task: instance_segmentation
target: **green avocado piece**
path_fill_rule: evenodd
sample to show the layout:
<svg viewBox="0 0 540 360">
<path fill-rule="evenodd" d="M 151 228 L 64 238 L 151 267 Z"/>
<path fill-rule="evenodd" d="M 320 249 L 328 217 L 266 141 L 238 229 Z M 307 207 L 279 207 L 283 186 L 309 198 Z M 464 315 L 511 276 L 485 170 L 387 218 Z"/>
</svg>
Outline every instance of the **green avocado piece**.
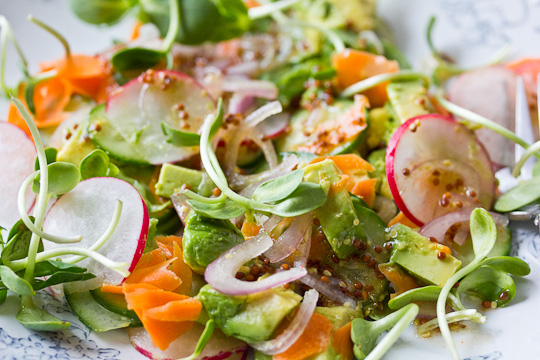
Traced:
<svg viewBox="0 0 540 360">
<path fill-rule="evenodd" d="M 316 307 L 315 312 L 316 312 L 328 318 L 332 323 L 335 329 L 342 327 L 355 318 L 363 315 L 362 313 L 348 307 L 344 306 L 334 306 L 332 307 Z"/>
<path fill-rule="evenodd" d="M 72 134 L 68 141 L 62 146 L 57 155 L 57 161 L 69 162 L 79 166 L 81 160 L 93 151 L 96 150 L 96 147 L 92 141 L 86 135 L 86 125 L 80 124 L 77 128 Z"/>
<path fill-rule="evenodd" d="M 203 216 L 192 209 L 187 217 L 182 240 L 183 255 L 186 263 L 196 272 L 202 274 L 208 265 L 215 260 L 222 254 L 236 245 L 244 242 L 244 238 L 242 234 L 230 220 L 215 219 Z"/>
<path fill-rule="evenodd" d="M 345 258 L 353 253 L 356 249 L 353 244 L 354 239 L 365 240 L 365 235 L 363 231 L 348 192 L 346 188 L 336 191 L 331 189 L 332 183 L 338 183 L 341 179 L 340 171 L 332 160 L 328 159 L 314 164 L 309 165 L 304 168 L 305 173 L 304 180 L 319 184 L 324 189 L 327 194 L 327 199 L 325 203 L 314 211 L 314 215 L 320 222 L 323 231 L 327 239 L 337 256 L 341 259 Z"/>
<path fill-rule="evenodd" d="M 198 297 L 203 304 L 210 318 L 214 319 L 217 325 L 226 335 L 233 336 L 247 342 L 265 341 L 271 338 L 280 322 L 296 308 L 302 299 L 302 297 L 292 291 L 278 288 L 246 296 L 231 296 L 219 293 L 206 284 L 200 291 Z"/>
<path fill-rule="evenodd" d="M 197 189 L 202 181 L 203 177 L 202 171 L 194 170 L 180 166 L 165 163 L 161 168 L 158 181 L 155 186 L 155 191 L 157 195 L 169 198 L 176 190 L 181 188 L 184 184 L 189 186 L 192 189 Z"/>
<path fill-rule="evenodd" d="M 433 112 L 433 107 L 427 95 L 427 90 L 420 81 L 403 81 L 390 83 L 387 87 L 388 98 L 393 110 L 393 113 L 401 124 L 405 122 L 409 119 L 421 115 L 428 114 Z"/>
<path fill-rule="evenodd" d="M 378 108 L 374 108 L 369 111 L 369 125 L 367 133 L 367 138 L 366 142 L 369 149 L 373 149 L 379 147 L 385 139 L 385 135 L 387 132 L 388 125 L 391 121 L 389 112 L 383 107 Z"/>
<path fill-rule="evenodd" d="M 386 149 L 382 149 L 371 152 L 366 160 L 377 169 L 374 173 L 378 180 L 377 187 L 377 192 L 383 196 L 392 200 L 393 200 L 393 196 L 390 189 L 387 176 L 385 167 Z"/>
<path fill-rule="evenodd" d="M 439 259 L 437 255 L 438 249 L 441 245 L 432 242 L 428 239 L 406 226 L 398 224 L 387 229 L 387 240 L 393 243 L 390 261 L 399 265 L 409 272 L 412 275 L 427 283 L 436 285 L 443 286 L 447 281 L 461 266 L 462 262 L 451 255 L 447 254 L 444 259 Z"/>
</svg>

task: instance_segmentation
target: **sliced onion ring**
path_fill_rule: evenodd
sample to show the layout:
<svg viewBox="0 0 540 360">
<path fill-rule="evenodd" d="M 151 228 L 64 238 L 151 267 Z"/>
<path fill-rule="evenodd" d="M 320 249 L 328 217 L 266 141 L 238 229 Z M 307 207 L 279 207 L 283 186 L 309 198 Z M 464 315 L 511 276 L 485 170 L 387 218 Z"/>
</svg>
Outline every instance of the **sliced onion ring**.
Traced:
<svg viewBox="0 0 540 360">
<path fill-rule="evenodd" d="M 441 243 L 445 243 L 445 234 L 452 225 L 463 222 L 468 229 L 470 215 L 473 209 L 468 209 L 449 213 L 443 216 L 436 218 L 425 225 L 420 229 L 419 234 L 426 237 L 433 237 Z M 496 224 L 503 226 L 508 225 L 509 221 L 507 216 L 492 212 L 490 212 Z"/>
<path fill-rule="evenodd" d="M 306 292 L 302 303 L 297 313 L 285 331 L 272 340 L 259 342 L 250 344 L 250 346 L 268 355 L 273 355 L 282 353 L 289 349 L 298 339 L 302 334 L 307 326 L 316 307 L 319 295 L 319 293 L 313 289 Z"/>
<path fill-rule="evenodd" d="M 331 284 L 324 282 L 310 274 L 308 274 L 299 280 L 303 283 L 318 291 L 332 300 L 338 303 L 343 305 L 347 303 L 351 304 L 351 308 L 356 308 L 356 301 L 355 301 L 347 296 Z"/>
<path fill-rule="evenodd" d="M 310 229 L 313 220 L 312 213 L 308 211 L 308 213 L 295 217 L 290 225 L 279 237 L 270 249 L 263 254 L 273 263 L 277 262 L 284 259 L 294 252 L 304 237 L 305 233 Z"/>
<path fill-rule="evenodd" d="M 308 271 L 304 268 L 293 268 L 287 271 L 279 272 L 275 274 L 258 281 L 252 282 L 242 281 L 236 278 L 235 276 L 240 267 L 250 260 L 260 255 L 267 250 L 273 245 L 273 239 L 264 231 L 236 246 L 224 253 L 207 267 L 205 273 L 205 280 L 209 284 L 216 290 L 224 294 L 231 295 L 246 295 L 263 291 L 295 281 L 305 276 Z"/>
</svg>

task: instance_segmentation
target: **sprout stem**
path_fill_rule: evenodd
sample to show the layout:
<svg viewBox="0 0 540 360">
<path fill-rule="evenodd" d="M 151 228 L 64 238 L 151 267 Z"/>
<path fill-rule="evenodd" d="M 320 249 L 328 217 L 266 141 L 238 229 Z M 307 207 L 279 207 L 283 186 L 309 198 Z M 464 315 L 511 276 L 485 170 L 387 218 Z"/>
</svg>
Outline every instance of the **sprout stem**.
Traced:
<svg viewBox="0 0 540 360">
<path fill-rule="evenodd" d="M 428 77 L 421 73 L 409 70 L 404 70 L 394 73 L 387 73 L 373 76 L 366 79 L 358 82 L 346 88 L 340 95 L 343 97 L 349 97 L 361 92 L 365 91 L 371 88 L 388 81 L 405 80 L 420 80 L 424 82 L 424 84 L 429 85 L 429 81 Z"/>
<path fill-rule="evenodd" d="M 180 9 L 177 0 L 169 0 L 169 17 L 170 15 L 169 23 L 169 27 L 166 36 L 163 41 L 163 45 L 162 52 L 167 53 L 170 51 L 178 33 L 180 26 Z"/>
<path fill-rule="evenodd" d="M 71 52 L 70 47 L 66 39 L 58 32 L 52 28 L 48 25 L 39 20 L 32 15 L 28 15 L 27 19 L 51 34 L 53 36 L 59 41 L 60 41 L 63 46 L 65 50 L 66 58 L 69 60 L 71 57 Z"/>
<path fill-rule="evenodd" d="M 0 15 L 0 29 L 1 33 L 0 40 L 2 44 L 0 59 L 0 85 L 6 95 L 9 94 L 10 90 L 5 82 L 6 59 L 7 57 L 7 42 L 9 38 L 11 40 L 15 48 L 22 63 L 25 74 L 26 76 L 28 71 L 27 69 L 28 65 L 27 61 L 17 40 L 13 34 L 11 27 L 4 15 Z"/>
<path fill-rule="evenodd" d="M 515 166 L 512 172 L 512 174 L 516 179 L 520 174 L 521 170 L 523 166 L 529 158 L 533 155 L 535 155 L 535 153 L 540 151 L 540 141 L 538 141 L 530 146 L 523 154 L 519 161 L 518 162 Z"/>
<path fill-rule="evenodd" d="M 272 3 L 270 3 L 252 8 L 248 10 L 249 18 L 253 20 L 269 16 L 276 12 L 287 9 L 288 8 L 299 2 L 299 0 L 283 0 Z"/>
</svg>

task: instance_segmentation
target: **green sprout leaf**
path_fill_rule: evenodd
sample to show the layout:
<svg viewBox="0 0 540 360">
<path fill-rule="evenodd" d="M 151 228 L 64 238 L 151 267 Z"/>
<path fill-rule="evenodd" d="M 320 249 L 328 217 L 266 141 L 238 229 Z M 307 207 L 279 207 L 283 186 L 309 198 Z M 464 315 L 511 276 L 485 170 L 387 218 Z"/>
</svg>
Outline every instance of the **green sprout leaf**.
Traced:
<svg viewBox="0 0 540 360">
<path fill-rule="evenodd" d="M 4 265 L 0 265 L 0 277 L 4 285 L 10 290 L 15 293 L 19 295 L 36 295 L 31 285 L 25 280 L 20 277 L 8 267 Z"/>
<path fill-rule="evenodd" d="M 81 175 L 78 167 L 71 163 L 65 162 L 55 162 L 48 165 L 49 178 L 48 195 L 51 196 L 59 196 L 72 190 L 81 180 Z M 35 193 L 39 193 L 40 187 L 40 175 L 38 174 L 34 180 L 32 187 L 32 189 Z"/>
<path fill-rule="evenodd" d="M 35 268 L 35 277 L 49 276 L 55 273 L 60 272 L 68 272 L 76 274 L 85 273 L 88 269 L 71 264 L 59 261 L 50 260 L 41 261 L 36 263 Z"/>
<path fill-rule="evenodd" d="M 533 167 L 532 173 L 533 177 L 540 177 L 540 161 L 537 161 Z"/>
<path fill-rule="evenodd" d="M 45 148 L 45 157 L 46 155 L 47 164 L 50 164 L 56 162 L 58 152 L 56 148 Z M 34 167 L 34 168 L 36 171 L 40 169 L 39 160 L 36 156 Z"/>
<path fill-rule="evenodd" d="M 498 257 L 493 257 L 483 260 L 478 266 L 488 266 L 498 270 L 500 270 L 513 275 L 520 276 L 525 276 L 531 273 L 530 266 L 524 261 L 518 258 L 509 256 L 496 256 Z"/>
<path fill-rule="evenodd" d="M 185 132 L 174 129 L 164 122 L 161 122 L 161 127 L 164 135 L 167 136 L 167 142 L 179 147 L 184 147 L 199 146 L 200 142 L 200 135 L 196 134 L 197 133 Z"/>
<path fill-rule="evenodd" d="M 412 289 L 392 298 L 388 303 L 389 309 L 396 310 L 402 308 L 408 304 L 413 302 L 424 301 L 431 301 L 436 302 L 438 298 L 441 291 L 441 287 L 434 285 Z"/>
<path fill-rule="evenodd" d="M 58 331 L 67 330 L 71 324 L 60 319 L 50 314 L 46 311 L 34 305 L 32 301 L 28 304 L 22 306 L 16 317 L 18 321 L 28 329 L 39 331 Z"/>
<path fill-rule="evenodd" d="M 19 220 L 12 228 L 9 234 L 7 243 L 0 257 L 3 264 L 8 264 L 12 261 L 18 260 L 27 257 L 31 241 L 32 233 L 26 226 L 22 220 Z M 43 244 L 41 240 L 38 247 L 38 252 L 43 251 Z M 35 218 L 30 217 L 31 221 L 33 222 Z"/>
<path fill-rule="evenodd" d="M 540 177 L 533 177 L 533 178 L 518 185 L 501 196 L 494 205 L 494 209 L 499 212 L 509 212 L 520 208 L 540 198 L 540 192 L 537 191 L 540 187 Z"/>
<path fill-rule="evenodd" d="M 369 321 L 359 318 L 353 320 L 351 330 L 351 338 L 354 344 L 354 352 L 356 359 L 363 360 L 369 355 L 370 360 L 376 360 L 381 359 L 405 329 L 415 318 L 420 310 L 417 304 L 409 304 L 401 309 L 377 321 Z M 388 334 L 376 345 L 377 340 L 382 333 L 390 329 Z"/>
<path fill-rule="evenodd" d="M 40 290 L 51 286 L 71 282 L 88 280 L 96 277 L 94 274 L 88 273 L 76 273 L 64 271 L 58 271 L 49 276 L 45 281 L 39 279 L 35 279 L 32 284 L 35 291 Z"/>
<path fill-rule="evenodd" d="M 271 212 L 276 215 L 286 217 L 292 217 L 301 215 L 313 210 L 323 205 L 326 200 L 327 195 L 323 188 L 317 184 L 309 182 L 303 182 L 285 199 L 272 207 Z"/>
<path fill-rule="evenodd" d="M 195 348 L 195 350 L 193 354 L 187 357 L 178 360 L 192 360 L 197 358 L 203 351 L 210 339 L 214 332 L 215 326 L 214 319 L 209 319 L 211 320 L 208 320 L 202 333 Z"/>
<path fill-rule="evenodd" d="M 5 289 L 0 289 L 0 305 L 4 303 L 7 297 L 7 289 L 3 288 Z"/>
<path fill-rule="evenodd" d="M 83 21 L 91 24 L 98 25 L 105 24 L 110 25 L 118 21 L 136 2 L 131 0 L 70 0 L 69 3 L 71 9 L 76 16 Z"/>
<path fill-rule="evenodd" d="M 298 169 L 286 175 L 265 182 L 256 189 L 252 197 L 255 201 L 270 202 L 276 202 L 285 199 L 295 191 L 303 180 L 304 173 L 304 169 Z"/>
<path fill-rule="evenodd" d="M 516 290 L 513 279 L 505 272 L 488 266 L 484 266 L 477 269 L 463 279 L 461 281 L 457 290 L 456 295 L 460 298 L 462 294 L 467 293 L 466 294 L 477 297 L 484 301 L 494 301 L 501 307 L 506 305 L 513 299 Z"/>
<path fill-rule="evenodd" d="M 143 70 L 151 68 L 166 60 L 166 55 L 160 51 L 142 48 L 126 48 L 116 52 L 111 59 L 111 63 L 116 71 L 122 72 L 132 70 Z"/>
<path fill-rule="evenodd" d="M 118 167 L 111 162 L 109 157 L 104 151 L 100 149 L 96 149 L 89 154 L 81 160 L 80 167 L 81 179 L 83 180 L 94 177 L 112 177 L 116 176 L 119 172 Z"/>
<path fill-rule="evenodd" d="M 200 213 L 211 218 L 218 219 L 230 219 L 235 218 L 244 214 L 247 210 L 244 206 L 233 201 L 229 199 L 219 203 L 206 203 L 192 199 L 187 201 L 190 206 L 195 210 Z"/>
</svg>

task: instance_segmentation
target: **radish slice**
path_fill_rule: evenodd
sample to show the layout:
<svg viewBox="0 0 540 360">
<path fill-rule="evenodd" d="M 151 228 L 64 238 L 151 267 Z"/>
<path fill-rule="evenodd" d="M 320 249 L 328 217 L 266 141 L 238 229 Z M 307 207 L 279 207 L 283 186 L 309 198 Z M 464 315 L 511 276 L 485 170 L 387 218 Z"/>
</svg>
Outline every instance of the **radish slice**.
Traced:
<svg viewBox="0 0 540 360">
<path fill-rule="evenodd" d="M 50 210 L 45 219 L 43 227 L 45 232 L 56 235 L 65 236 L 83 236 L 82 241 L 69 246 L 89 248 L 105 232 L 112 218 L 116 201 L 120 200 L 123 204 L 122 212 L 116 229 L 111 237 L 98 252 L 114 261 L 130 264 L 125 270 L 133 271 L 144 250 L 148 233 L 149 221 L 148 210 L 138 191 L 130 184 L 120 179 L 105 177 L 88 179 L 81 182 L 70 192 L 59 198 Z M 70 291 L 81 291 L 100 286 L 103 282 L 116 285 L 120 284 L 124 279 L 120 274 L 88 258 L 78 263 L 96 276 L 96 278 L 80 284 L 76 288 L 70 287 Z M 45 251 L 66 246 L 45 241 Z"/>
<path fill-rule="evenodd" d="M 76 111 L 67 117 L 55 130 L 49 140 L 49 147 L 53 147 L 59 150 L 67 142 L 70 137 L 68 134 L 75 132 L 76 130 L 82 123 L 88 119 L 88 116 L 92 107 L 89 105 L 83 105 Z"/>
<path fill-rule="evenodd" d="M 451 84 L 448 94 L 450 101 L 469 110 L 479 114 L 513 131 L 515 130 L 515 98 L 516 76 L 514 72 L 503 66 L 494 66 L 468 72 L 461 75 Z M 481 129 L 476 132 L 479 139 L 485 146 L 493 162 L 500 166 L 512 166 L 514 162 L 514 144 L 504 137 L 488 129 Z"/>
<path fill-rule="evenodd" d="M 15 125 L 5 122 L 0 122 L 0 192 L 2 196 L 0 203 L 0 226 L 8 230 L 20 219 L 17 202 L 18 194 L 20 186 L 28 176 L 34 172 L 34 164 L 36 156 L 36 151 L 33 142 L 25 133 Z M 29 189 L 26 195 L 26 202 L 27 210 L 29 212 L 35 200 L 35 194 Z"/>
<path fill-rule="evenodd" d="M 152 164 L 157 164 L 180 161 L 198 153 L 198 147 L 177 147 L 167 142 L 161 128 L 161 122 L 165 122 L 173 128 L 178 130 L 197 133 L 205 117 L 215 109 L 214 103 L 207 91 L 194 79 L 182 73 L 170 71 L 148 71 L 139 77 L 131 81 L 114 93 L 107 103 L 106 113 L 109 120 L 123 140 L 131 144 L 123 149 L 116 147 L 111 152 L 121 158 L 136 161 L 145 161 Z M 133 144 L 136 144 L 137 154 L 132 154 Z"/>
<path fill-rule="evenodd" d="M 472 131 L 450 118 L 435 114 L 429 114 L 413 118 L 401 125 L 392 137 L 389 144 L 386 159 L 387 176 L 392 194 L 399 208 L 407 217 L 420 226 L 428 222 L 446 208 L 452 211 L 463 209 L 471 204 L 489 209 L 494 198 L 495 180 L 489 156 Z M 472 202 L 465 202 L 458 196 L 465 196 Z"/>
<path fill-rule="evenodd" d="M 147 331 L 143 328 L 128 328 L 127 330 L 132 344 L 141 354 L 151 359 L 156 360 L 180 359 L 191 355 L 194 351 L 195 347 L 204 328 L 201 324 L 195 323 L 193 328 L 170 344 L 169 348 L 163 351 L 155 347 Z M 220 331 L 216 329 L 202 353 L 197 359 L 212 360 L 241 360 L 245 359 L 248 348 L 247 344 L 235 338 L 226 336 Z"/>
<path fill-rule="evenodd" d="M 290 114 L 284 112 L 272 116 L 266 119 L 256 126 L 266 138 L 271 139 L 275 138 L 286 132 L 289 125 Z"/>
</svg>

